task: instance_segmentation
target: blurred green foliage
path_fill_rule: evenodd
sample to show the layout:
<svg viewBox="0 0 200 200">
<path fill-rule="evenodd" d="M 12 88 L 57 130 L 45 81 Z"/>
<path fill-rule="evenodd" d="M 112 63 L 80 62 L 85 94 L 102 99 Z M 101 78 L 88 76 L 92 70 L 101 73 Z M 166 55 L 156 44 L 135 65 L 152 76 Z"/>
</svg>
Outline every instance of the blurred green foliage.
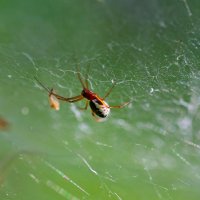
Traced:
<svg viewBox="0 0 200 200">
<path fill-rule="evenodd" d="M 0 117 L 8 121 L 9 127 L 0 131 L 0 199 L 4 200 L 47 199 L 114 199 L 134 199 L 147 200 L 163 199 L 170 200 L 199 199 L 200 169 L 199 148 L 200 138 L 199 114 L 200 96 L 199 48 L 200 46 L 199 1 L 175 0 L 142 0 L 57 0 L 33 0 L 1 0 L 0 8 Z M 89 86 L 102 97 L 115 79 L 118 84 L 107 100 L 110 105 L 116 105 L 129 100 L 134 100 L 128 107 L 121 109 L 113 109 L 111 115 L 106 122 L 96 123 L 89 110 L 82 112 L 77 108 L 85 104 L 82 102 L 75 104 L 61 103 L 61 110 L 57 112 L 50 109 L 46 91 L 40 89 L 33 78 L 37 76 L 46 86 L 54 88 L 57 93 L 66 97 L 80 94 L 81 86 L 76 76 L 76 68 L 77 64 L 81 69 L 83 77 L 86 73 L 89 65 Z"/>
</svg>

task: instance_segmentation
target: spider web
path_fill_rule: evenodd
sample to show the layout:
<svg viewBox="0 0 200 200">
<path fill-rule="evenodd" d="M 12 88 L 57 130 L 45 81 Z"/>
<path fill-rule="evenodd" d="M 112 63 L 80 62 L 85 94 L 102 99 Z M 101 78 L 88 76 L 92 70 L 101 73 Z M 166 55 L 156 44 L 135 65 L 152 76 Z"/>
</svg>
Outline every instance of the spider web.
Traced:
<svg viewBox="0 0 200 200">
<path fill-rule="evenodd" d="M 117 199 L 170 199 L 198 199 L 200 179 L 199 166 L 200 135 L 199 118 L 200 93 L 199 50 L 199 33 L 198 16 L 195 3 L 191 5 L 185 0 L 167 3 L 155 1 L 149 2 L 127 1 L 119 1 L 115 4 L 111 1 L 97 1 L 91 6 L 97 13 L 97 17 L 89 24 L 85 22 L 79 27 L 74 28 L 74 23 L 81 19 L 76 19 L 68 25 L 71 29 L 80 30 L 85 38 L 91 37 L 89 33 L 96 25 L 100 29 L 111 25 L 111 28 L 99 34 L 94 31 L 94 35 L 100 40 L 103 33 L 108 38 L 98 43 L 93 37 L 89 39 L 95 42 L 89 44 L 81 39 L 80 35 L 76 35 L 77 39 L 73 44 L 63 36 L 65 32 L 58 33 L 54 30 L 59 27 L 65 22 L 59 22 L 58 11 L 52 14 L 52 24 L 48 24 L 45 20 L 48 14 L 39 14 L 39 19 L 33 14 L 25 21 L 26 27 L 14 39 L 14 45 L 1 42 L 0 48 L 1 62 L 1 95 L 0 104 L 2 110 L 0 114 L 10 122 L 10 128 L 1 133 L 0 190 L 1 199 L 36 199 Z M 131 99 L 130 105 L 122 109 L 113 109 L 108 120 L 102 123 L 96 123 L 93 119 L 89 110 L 82 112 L 78 107 L 84 107 L 84 101 L 73 104 L 61 103 L 61 108 L 59 112 L 50 109 L 48 103 L 48 95 L 36 82 L 33 77 L 37 77 L 48 87 L 53 87 L 58 94 L 67 97 L 79 95 L 81 91 L 81 85 L 77 78 L 77 65 L 83 78 L 88 74 L 89 87 L 99 95 L 103 97 L 115 80 L 117 85 L 106 101 L 111 105 L 118 105 Z M 69 6 L 74 5 L 68 2 L 60 1 L 56 7 L 59 11 L 65 5 Z M 92 4 L 86 3 L 81 3 L 85 12 Z M 9 17 L 1 26 L 2 31 L 10 21 Z M 178 14 L 172 14 L 175 19 L 171 21 L 167 18 L 178 9 Z M 42 29 L 31 34 L 35 26 Z M 70 47 L 63 47 L 61 40 L 67 43 Z M 24 16 L 18 13 L 16 18 L 21 20 Z M 79 8 L 73 9 L 75 14 L 80 12 Z M 47 5 L 53 11 L 53 3 Z M 135 23 L 133 30 L 128 28 Z M 74 45 L 81 48 L 75 51 Z M 180 24 L 182 19 L 187 24 Z M 5 11 L 2 16 L 8 16 Z M 92 24 L 98 20 L 98 25 Z M 84 13 L 85 18 L 89 16 Z"/>
</svg>

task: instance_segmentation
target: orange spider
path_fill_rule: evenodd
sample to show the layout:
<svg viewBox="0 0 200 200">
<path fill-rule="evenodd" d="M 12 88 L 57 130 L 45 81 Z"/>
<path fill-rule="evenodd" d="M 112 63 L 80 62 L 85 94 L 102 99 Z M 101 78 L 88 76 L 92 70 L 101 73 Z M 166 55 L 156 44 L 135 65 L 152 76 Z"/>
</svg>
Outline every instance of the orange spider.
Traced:
<svg viewBox="0 0 200 200">
<path fill-rule="evenodd" d="M 86 104 L 84 108 L 80 108 L 83 110 L 86 110 L 88 106 L 88 102 L 89 103 L 91 110 L 92 114 L 95 118 L 96 121 L 101 121 L 101 118 L 105 118 L 109 115 L 111 107 L 112 108 L 122 108 L 131 102 L 126 102 L 120 105 L 110 106 L 106 103 L 105 98 L 109 96 L 112 90 L 116 84 L 114 83 L 110 89 L 108 91 L 103 98 L 100 97 L 95 93 L 88 89 L 88 81 L 86 77 L 85 82 L 83 81 L 81 77 L 80 72 L 77 72 L 78 78 L 82 86 L 82 90 L 81 94 L 73 97 L 68 98 L 66 97 L 61 96 L 55 93 L 53 89 L 50 89 L 45 86 L 35 77 L 36 81 L 49 93 L 49 98 L 50 106 L 56 110 L 59 110 L 59 104 L 58 100 L 59 100 L 71 103 L 77 102 L 83 100 L 85 97 L 86 101 Z"/>
</svg>

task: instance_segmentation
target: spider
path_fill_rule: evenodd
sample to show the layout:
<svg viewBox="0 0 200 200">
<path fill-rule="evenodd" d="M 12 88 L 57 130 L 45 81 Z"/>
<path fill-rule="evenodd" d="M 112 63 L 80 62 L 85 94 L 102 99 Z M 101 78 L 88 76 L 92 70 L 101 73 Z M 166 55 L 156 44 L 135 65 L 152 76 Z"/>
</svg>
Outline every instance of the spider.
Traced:
<svg viewBox="0 0 200 200">
<path fill-rule="evenodd" d="M 82 86 L 82 89 L 81 94 L 73 97 L 68 98 L 57 94 L 55 92 L 53 89 L 50 89 L 45 86 L 35 77 L 35 79 L 49 94 L 49 102 L 51 107 L 56 110 L 59 110 L 59 102 L 58 100 L 67 102 L 72 103 L 73 103 L 86 99 L 86 103 L 84 108 L 79 108 L 82 110 L 87 110 L 88 106 L 89 103 L 89 107 L 90 105 L 92 115 L 95 119 L 98 122 L 102 121 L 104 118 L 108 117 L 111 108 L 122 108 L 130 103 L 131 102 L 126 102 L 120 105 L 110 106 L 108 104 L 105 100 L 110 94 L 116 84 L 115 81 L 113 84 L 107 92 L 103 98 L 102 98 L 95 93 L 93 91 L 89 90 L 87 77 L 84 82 L 82 78 L 81 79 L 81 75 L 79 71 L 77 72 L 78 78 Z"/>
</svg>

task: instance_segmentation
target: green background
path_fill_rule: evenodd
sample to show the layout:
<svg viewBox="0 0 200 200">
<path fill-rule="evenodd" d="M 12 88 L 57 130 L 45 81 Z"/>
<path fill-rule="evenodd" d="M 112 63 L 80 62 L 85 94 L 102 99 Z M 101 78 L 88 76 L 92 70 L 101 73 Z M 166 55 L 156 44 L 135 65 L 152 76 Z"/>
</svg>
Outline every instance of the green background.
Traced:
<svg viewBox="0 0 200 200">
<path fill-rule="evenodd" d="M 200 74 L 199 70 L 200 26 L 199 0 L 56 0 L 0 0 L 0 116 L 10 122 L 7 130 L 0 130 L 0 199 L 4 200 L 67 199 L 92 199 L 97 200 L 108 199 L 119 200 L 123 199 L 153 200 L 157 199 L 176 200 L 199 199 L 200 195 L 200 124 Z M 122 109 L 112 109 L 111 114 L 105 122 L 97 123 L 91 115 L 90 110 L 81 112 L 78 107 L 84 106 L 84 101 L 73 104 L 61 102 L 61 108 L 59 112 L 52 110 L 48 104 L 48 94 L 34 81 L 34 75 L 47 86 L 54 88 L 58 94 L 68 97 L 81 94 L 81 86 L 76 75 L 76 66 L 80 67 L 81 74 L 85 76 L 89 68 L 88 76 L 90 88 L 103 97 L 114 79 L 118 84 L 106 101 L 111 105 L 118 105 L 131 99 L 132 104 Z"/>
</svg>

